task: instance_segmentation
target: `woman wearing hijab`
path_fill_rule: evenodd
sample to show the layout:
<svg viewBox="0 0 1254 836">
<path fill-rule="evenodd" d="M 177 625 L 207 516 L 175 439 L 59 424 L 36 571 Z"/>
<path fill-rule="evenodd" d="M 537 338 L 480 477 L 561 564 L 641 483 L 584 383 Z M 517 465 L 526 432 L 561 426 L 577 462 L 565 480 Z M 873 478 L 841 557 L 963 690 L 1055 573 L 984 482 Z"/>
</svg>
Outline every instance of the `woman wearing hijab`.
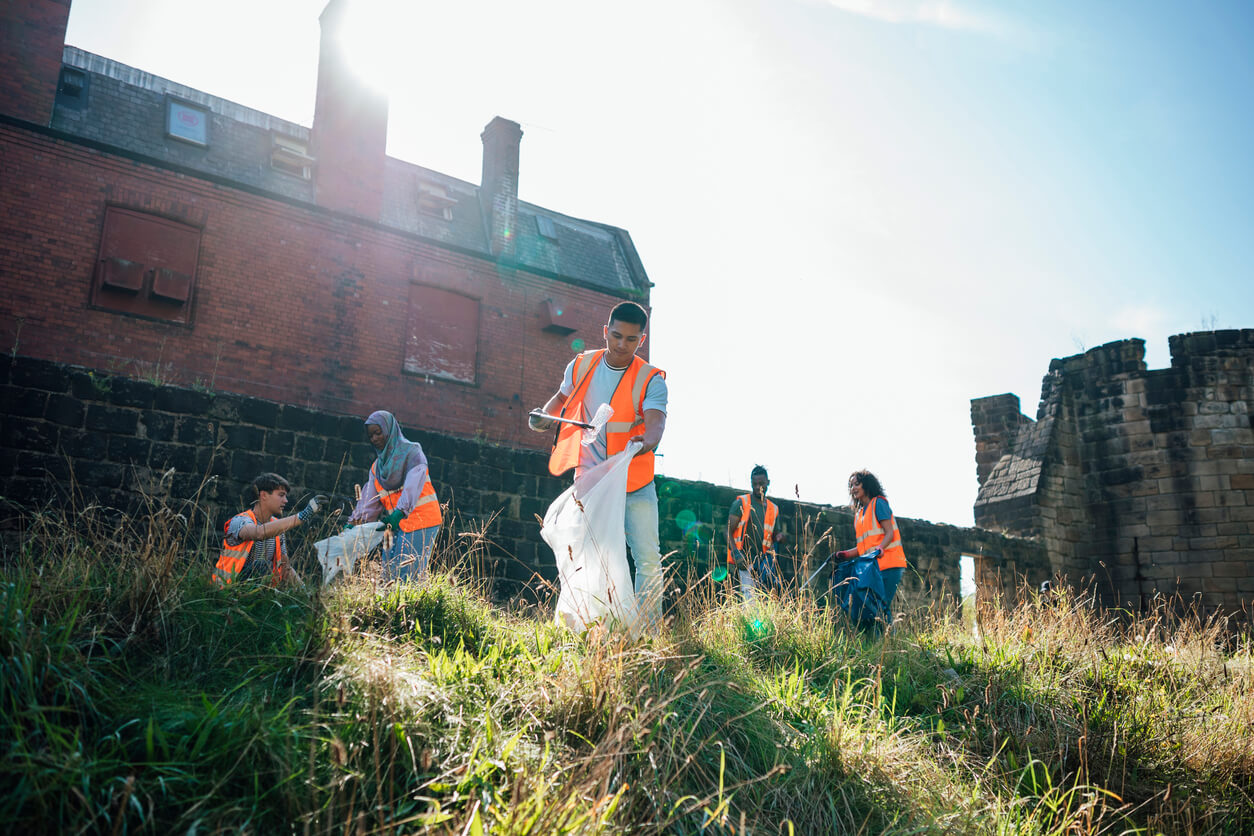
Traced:
<svg viewBox="0 0 1254 836">
<path fill-rule="evenodd" d="M 427 460 L 419 444 L 405 438 L 396 419 L 389 411 L 375 411 L 365 420 L 365 427 L 370 442 L 378 452 L 349 523 L 356 524 L 379 520 L 395 532 L 394 544 L 384 555 L 384 570 L 387 577 L 404 580 L 424 577 L 435 538 L 442 521 L 440 506 L 429 477 Z"/>
</svg>

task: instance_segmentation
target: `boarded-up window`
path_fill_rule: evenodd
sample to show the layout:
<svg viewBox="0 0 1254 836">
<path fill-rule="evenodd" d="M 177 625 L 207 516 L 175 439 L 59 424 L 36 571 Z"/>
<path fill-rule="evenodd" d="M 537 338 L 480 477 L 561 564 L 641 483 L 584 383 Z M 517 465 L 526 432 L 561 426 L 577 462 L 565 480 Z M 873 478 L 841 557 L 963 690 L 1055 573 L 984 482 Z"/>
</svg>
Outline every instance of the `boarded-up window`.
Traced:
<svg viewBox="0 0 1254 836">
<path fill-rule="evenodd" d="M 479 300 L 451 291 L 419 284 L 411 284 L 409 293 L 408 324 L 404 369 L 408 373 L 426 375 L 472 384 L 476 382 L 476 367 L 479 324 Z"/>
<path fill-rule="evenodd" d="M 154 215 L 118 207 L 107 207 L 98 257 L 93 274 L 91 304 L 100 308 L 182 324 L 190 322 L 195 277 L 201 233 L 199 229 Z"/>
</svg>

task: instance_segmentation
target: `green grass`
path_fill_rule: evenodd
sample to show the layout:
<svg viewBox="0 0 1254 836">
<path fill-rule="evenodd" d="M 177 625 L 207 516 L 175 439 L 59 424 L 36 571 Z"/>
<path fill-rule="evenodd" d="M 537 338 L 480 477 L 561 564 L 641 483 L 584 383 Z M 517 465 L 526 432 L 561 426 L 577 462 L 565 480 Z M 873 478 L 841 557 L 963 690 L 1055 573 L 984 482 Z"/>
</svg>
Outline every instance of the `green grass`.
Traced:
<svg viewBox="0 0 1254 836">
<path fill-rule="evenodd" d="M 862 636 L 804 598 L 788 596 L 748 609 L 698 586 L 680 598 L 665 633 L 632 643 L 612 634 L 585 636 L 490 605 L 463 552 L 439 555 L 442 569 L 423 585 L 380 586 L 369 576 L 312 594 L 243 586 L 220 591 L 207 580 L 212 558 L 180 518 L 160 510 L 131 526 L 86 512 L 71 527 L 54 515 L 31 515 L 0 570 L 0 825 L 5 832 L 490 833 L 1245 833 L 1254 831 L 1254 691 L 1248 643 L 1196 619 L 1102 614 L 1072 593 L 1006 610 L 982 606 L 977 637 L 955 609 L 912 608 L 884 639 Z"/>
</svg>

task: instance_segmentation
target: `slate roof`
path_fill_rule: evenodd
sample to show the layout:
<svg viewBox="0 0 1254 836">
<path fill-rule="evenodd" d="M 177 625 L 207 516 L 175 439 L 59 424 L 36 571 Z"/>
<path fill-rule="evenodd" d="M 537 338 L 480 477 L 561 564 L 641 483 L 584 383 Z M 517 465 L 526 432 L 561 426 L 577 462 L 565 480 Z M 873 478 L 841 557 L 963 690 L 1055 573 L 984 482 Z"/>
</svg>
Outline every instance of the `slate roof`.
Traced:
<svg viewBox="0 0 1254 836">
<path fill-rule="evenodd" d="M 275 132 L 308 142 L 311 129 L 68 45 L 63 51 L 63 63 L 88 73 L 87 104 L 82 109 L 54 106 L 51 128 L 166 163 L 276 194 L 290 201 L 314 204 L 313 182 L 271 168 L 270 159 Z M 514 265 L 620 296 L 633 297 L 651 286 L 627 230 L 568 216 L 519 200 Z M 479 198 L 479 186 L 412 163 L 389 157 L 385 163 L 385 180 L 380 223 L 399 231 L 492 259 Z M 203 106 L 211 112 L 208 148 L 191 146 L 165 136 L 163 113 L 168 95 Z M 452 200 L 451 217 L 419 207 L 421 182 L 441 186 Z M 548 218 L 556 240 L 541 234 L 536 217 Z"/>
</svg>

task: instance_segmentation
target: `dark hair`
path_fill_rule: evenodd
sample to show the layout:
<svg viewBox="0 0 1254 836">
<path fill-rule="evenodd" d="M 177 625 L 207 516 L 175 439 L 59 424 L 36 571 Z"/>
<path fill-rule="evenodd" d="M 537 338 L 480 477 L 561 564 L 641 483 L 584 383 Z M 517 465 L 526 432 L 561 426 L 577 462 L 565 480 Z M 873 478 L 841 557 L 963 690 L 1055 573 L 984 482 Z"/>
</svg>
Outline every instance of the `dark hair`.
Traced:
<svg viewBox="0 0 1254 836">
<path fill-rule="evenodd" d="M 751 472 L 751 482 L 754 476 L 761 475 L 765 477 L 769 480 L 769 476 L 767 472 L 766 468 L 760 465 L 755 465 Z"/>
<path fill-rule="evenodd" d="M 880 496 L 887 498 L 882 486 L 877 477 L 868 470 L 863 469 L 852 473 L 850 477 L 850 481 L 857 481 L 862 487 L 868 499 Z"/>
<path fill-rule="evenodd" d="M 634 302 L 627 301 L 619 304 L 611 310 L 607 324 L 617 321 L 624 323 L 638 325 L 642 331 L 647 327 L 648 315 L 642 306 Z"/>
<path fill-rule="evenodd" d="M 267 472 L 259 475 L 252 480 L 252 486 L 255 493 L 255 498 L 259 498 L 261 492 L 273 492 L 281 488 L 290 490 L 290 485 L 287 480 L 275 473 Z"/>
</svg>

